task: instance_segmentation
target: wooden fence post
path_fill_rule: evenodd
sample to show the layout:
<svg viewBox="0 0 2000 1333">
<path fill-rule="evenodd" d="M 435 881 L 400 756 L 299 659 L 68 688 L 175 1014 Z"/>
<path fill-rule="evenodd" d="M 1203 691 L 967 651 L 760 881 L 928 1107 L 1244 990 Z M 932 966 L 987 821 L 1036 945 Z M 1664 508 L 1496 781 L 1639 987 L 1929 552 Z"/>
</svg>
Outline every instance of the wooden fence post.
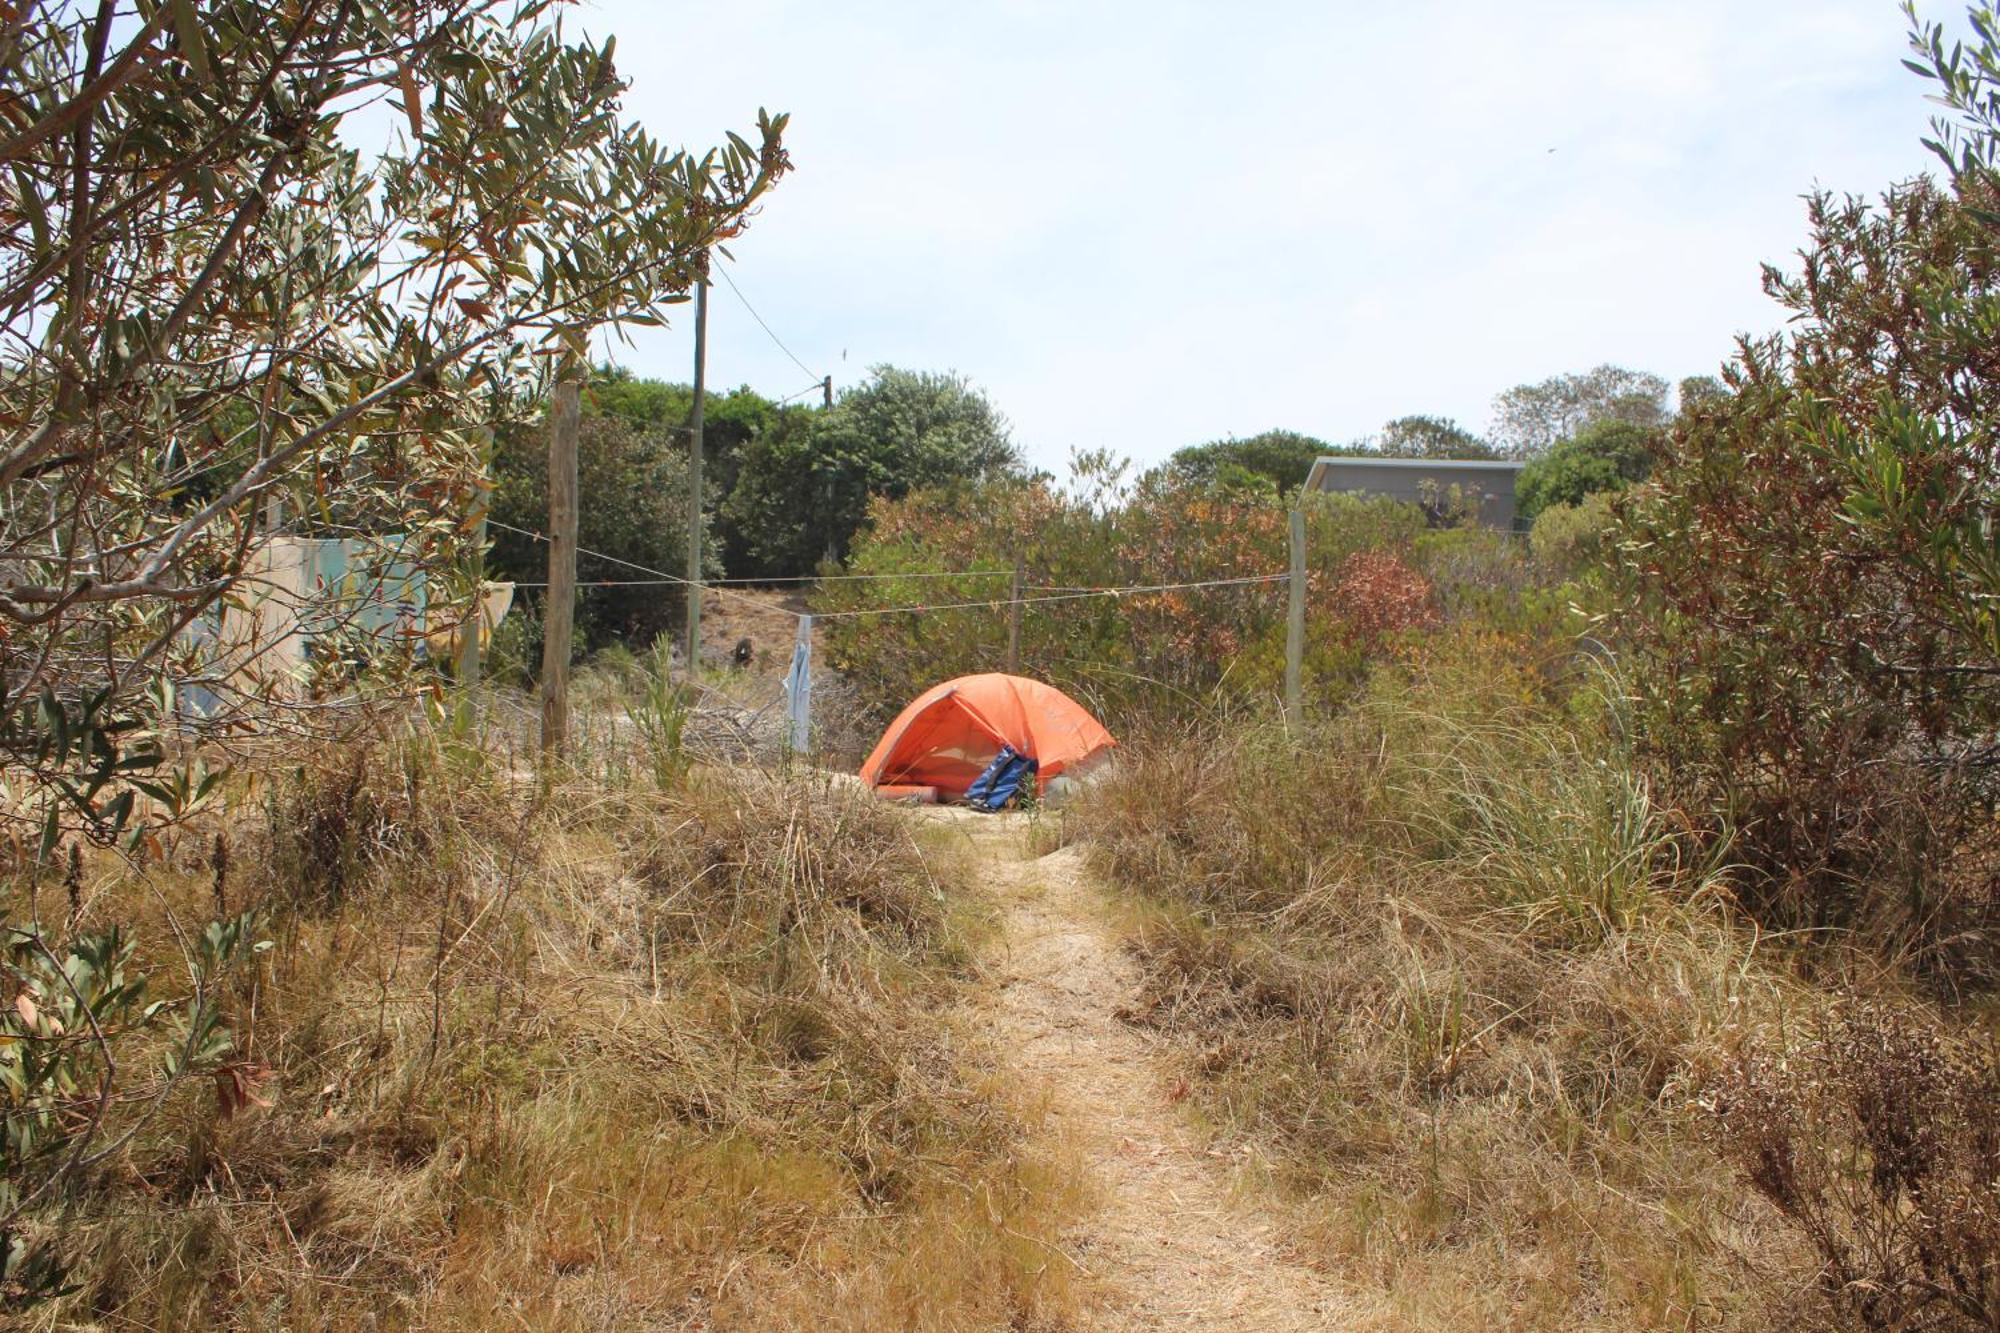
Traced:
<svg viewBox="0 0 2000 1333">
<path fill-rule="evenodd" d="M 473 504 L 474 524 L 472 570 L 473 606 L 468 633 L 465 627 L 460 628 L 467 635 L 460 646 L 457 674 L 459 685 L 466 687 L 478 686 L 482 669 L 482 647 L 480 633 L 484 623 L 486 552 L 488 537 L 488 519 L 492 498 L 493 431 L 489 427 L 484 433 L 483 462 L 482 475 Z"/>
<path fill-rule="evenodd" d="M 568 696 L 576 587 L 578 520 L 577 446 L 580 421 L 581 367 L 572 360 L 555 387 L 550 412 L 549 479 L 549 586 L 545 611 L 542 674 L 542 749 L 560 754 L 566 749 L 569 718 Z"/>
<path fill-rule="evenodd" d="M 1306 563 L 1306 525 L 1304 511 L 1295 508 L 1289 516 L 1290 572 L 1284 698 L 1287 725 L 1295 731 L 1302 725 L 1302 680 L 1307 570 Z"/>
<path fill-rule="evenodd" d="M 1018 674 L 1023 606 L 1022 602 L 1025 568 L 1024 556 L 1017 555 L 1011 582 L 1008 634 L 1005 668 L 1007 674 Z"/>
</svg>

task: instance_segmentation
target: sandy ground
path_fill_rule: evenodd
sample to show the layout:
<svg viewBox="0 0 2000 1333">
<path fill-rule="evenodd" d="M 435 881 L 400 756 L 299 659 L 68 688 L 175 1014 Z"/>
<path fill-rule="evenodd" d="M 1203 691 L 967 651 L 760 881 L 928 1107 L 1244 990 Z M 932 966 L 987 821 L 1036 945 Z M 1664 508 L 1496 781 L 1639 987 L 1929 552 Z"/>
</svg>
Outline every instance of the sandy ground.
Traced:
<svg viewBox="0 0 2000 1333">
<path fill-rule="evenodd" d="M 957 826 L 971 839 L 1003 922 L 1003 944 L 970 1016 L 1025 1079 L 1043 1085 L 1053 1117 L 1087 1162 L 1099 1208 L 1066 1239 L 1066 1252 L 1090 1273 L 1097 1298 L 1083 1325 L 1093 1330 L 1316 1330 L 1342 1327 L 1346 1299 L 1333 1285 L 1282 1251 L 1271 1223 L 1231 1196 L 1227 1166 L 1191 1133 L 1172 1095 L 1152 1039 L 1117 1017 L 1137 994 L 1137 968 L 1109 934 L 1101 895 L 1073 848 L 1034 859 L 1027 848 L 1023 818 L 932 808 L 919 815 Z"/>
</svg>

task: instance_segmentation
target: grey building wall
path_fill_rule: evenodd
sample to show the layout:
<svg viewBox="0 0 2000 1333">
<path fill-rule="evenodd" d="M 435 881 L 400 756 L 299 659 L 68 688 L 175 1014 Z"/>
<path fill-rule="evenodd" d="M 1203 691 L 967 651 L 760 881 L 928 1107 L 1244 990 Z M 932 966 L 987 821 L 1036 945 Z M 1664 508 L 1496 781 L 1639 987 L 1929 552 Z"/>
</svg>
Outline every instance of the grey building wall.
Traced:
<svg viewBox="0 0 2000 1333">
<path fill-rule="evenodd" d="M 1320 458 L 1310 471 L 1305 488 L 1310 491 L 1359 493 L 1418 503 L 1428 494 L 1448 493 L 1455 485 L 1463 496 L 1480 496 L 1479 521 L 1487 526 L 1511 530 L 1516 524 L 1516 482 L 1523 463 L 1506 461 L 1357 458 L 1333 456 Z"/>
</svg>

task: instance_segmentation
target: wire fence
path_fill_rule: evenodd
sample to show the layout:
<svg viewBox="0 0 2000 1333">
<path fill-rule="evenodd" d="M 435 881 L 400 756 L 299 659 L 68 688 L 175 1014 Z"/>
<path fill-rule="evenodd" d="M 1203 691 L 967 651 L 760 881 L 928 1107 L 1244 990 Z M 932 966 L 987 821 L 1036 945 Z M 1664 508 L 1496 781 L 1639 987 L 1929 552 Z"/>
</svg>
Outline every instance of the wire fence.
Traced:
<svg viewBox="0 0 2000 1333">
<path fill-rule="evenodd" d="M 1137 585 L 1037 588 L 1032 595 L 1009 595 L 973 600 L 813 612 L 802 612 L 776 606 L 715 581 L 696 581 L 578 546 L 578 553 L 654 576 L 647 579 L 579 581 L 577 587 L 621 587 L 687 585 L 738 598 L 771 611 L 779 611 L 799 619 L 824 620 L 1047 604 L 1103 597 L 1119 597 L 1227 587 L 1247 587 L 1289 580 L 1289 571 L 1221 579 Z M 880 581 L 919 578 L 925 579 L 1012 576 L 1011 570 L 971 570 L 967 571 L 784 577 L 783 582 L 826 581 Z M 547 535 L 489 519 L 490 525 L 546 543 L 552 540 Z M 515 582 L 516 588 L 547 588 L 547 581 Z"/>
</svg>

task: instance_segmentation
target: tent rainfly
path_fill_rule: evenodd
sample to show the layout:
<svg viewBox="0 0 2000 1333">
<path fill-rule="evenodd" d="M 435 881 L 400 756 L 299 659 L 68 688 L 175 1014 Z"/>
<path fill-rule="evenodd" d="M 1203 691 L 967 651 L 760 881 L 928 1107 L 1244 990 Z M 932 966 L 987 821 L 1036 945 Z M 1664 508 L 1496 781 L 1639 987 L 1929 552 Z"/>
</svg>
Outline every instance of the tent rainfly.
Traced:
<svg viewBox="0 0 2000 1333">
<path fill-rule="evenodd" d="M 1089 712 L 1063 692 L 1043 682 L 999 672 L 960 677 L 935 686 L 910 703 L 889 726 L 859 771 L 862 779 L 884 796 L 931 796 L 935 799 L 959 800 L 1005 746 L 1033 761 L 1044 782 L 1107 752 L 1115 743 L 1111 735 Z"/>
</svg>

